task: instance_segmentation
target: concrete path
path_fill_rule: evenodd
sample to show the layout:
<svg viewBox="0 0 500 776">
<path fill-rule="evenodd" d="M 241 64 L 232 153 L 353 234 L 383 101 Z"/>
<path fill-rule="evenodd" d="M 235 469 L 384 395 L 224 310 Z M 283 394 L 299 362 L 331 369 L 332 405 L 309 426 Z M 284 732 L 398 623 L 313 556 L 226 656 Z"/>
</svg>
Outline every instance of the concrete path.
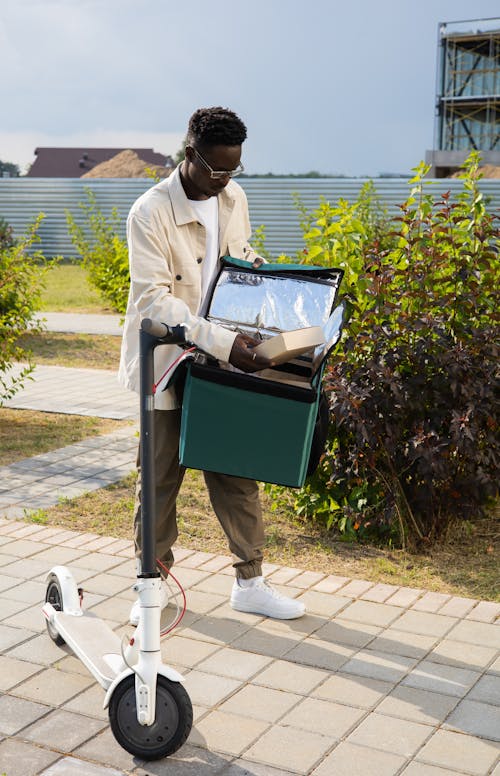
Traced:
<svg viewBox="0 0 500 776">
<path fill-rule="evenodd" d="M 227 603 L 234 575 L 229 557 L 177 548 L 175 572 L 187 592 L 187 612 L 180 626 L 163 641 L 164 660 L 182 672 L 195 709 L 195 725 L 186 745 L 175 756 L 155 763 L 140 762 L 121 749 L 112 737 L 102 705 L 105 694 L 75 657 L 49 640 L 41 612 L 47 571 L 55 564 L 67 564 L 85 591 L 84 604 L 120 634 L 132 632 L 126 624 L 133 595 L 134 564 L 132 545 L 127 541 L 43 526 L 18 519 L 32 498 L 55 499 L 66 488 L 96 487 L 132 466 L 136 443 L 132 427 L 121 436 L 109 435 L 3 469 L 0 513 L 0 773 L 15 776 L 333 776 L 500 776 L 500 604 L 347 578 L 293 568 L 265 565 L 265 574 L 280 590 L 305 601 L 308 615 L 296 621 L 281 622 L 232 611 Z M 58 392 L 58 411 L 98 414 L 121 403 L 116 383 L 97 371 L 83 384 L 81 375 L 92 371 L 45 367 L 35 373 L 36 409 L 55 409 L 53 394 L 66 379 L 65 389 Z M 90 413 L 89 393 L 98 384 L 103 404 Z M 26 406 L 29 386 L 10 406 Z M 138 397 L 131 396 L 130 418 Z"/>
<path fill-rule="evenodd" d="M 44 327 L 47 331 L 56 332 L 75 333 L 104 334 L 121 336 L 123 331 L 120 324 L 121 316 L 117 315 L 61 313 L 57 312 L 45 312 L 37 315 L 36 318 L 44 322 Z"/>
</svg>

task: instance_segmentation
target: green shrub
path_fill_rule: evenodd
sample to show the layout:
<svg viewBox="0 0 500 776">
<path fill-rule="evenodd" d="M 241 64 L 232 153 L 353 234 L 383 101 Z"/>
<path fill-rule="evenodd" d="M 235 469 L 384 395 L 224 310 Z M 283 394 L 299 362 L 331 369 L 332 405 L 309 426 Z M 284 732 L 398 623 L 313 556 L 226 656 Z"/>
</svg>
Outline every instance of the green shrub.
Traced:
<svg viewBox="0 0 500 776">
<path fill-rule="evenodd" d="M 12 227 L 9 224 L 4 218 L 0 217 L 0 250 L 12 247 L 15 243 Z"/>
<path fill-rule="evenodd" d="M 478 155 L 471 155 L 463 176 L 463 191 L 454 202 L 447 192 L 433 196 L 426 192 L 425 165 L 418 167 L 409 198 L 392 222 L 392 231 L 373 238 L 358 207 L 342 203 L 336 209 L 322 203 L 314 229 L 305 234 L 309 257 L 346 267 L 347 293 L 351 303 L 351 317 L 347 338 L 327 369 L 326 384 L 331 396 L 332 423 L 328 449 L 317 472 L 295 499 L 297 510 L 342 530 L 349 538 L 374 534 L 401 543 L 429 541 L 456 518 L 472 519 L 481 515 L 498 490 L 498 430 L 494 411 L 495 393 L 498 389 L 498 314 L 494 305 L 499 283 L 497 218 L 488 214 L 477 186 Z M 341 212 L 335 225 L 328 222 L 333 211 Z"/>
<path fill-rule="evenodd" d="M 103 299 L 109 303 L 113 309 L 120 313 L 125 313 L 127 303 L 130 279 L 127 242 L 118 235 L 120 220 L 117 210 L 113 209 L 109 222 L 97 205 L 94 193 L 87 188 L 87 202 L 79 204 L 84 216 L 84 227 L 77 224 L 71 213 L 66 210 L 66 217 L 68 228 L 73 244 L 81 257 L 83 265 L 87 272 L 90 284 L 99 291 Z"/>
<path fill-rule="evenodd" d="M 0 245 L 0 406 L 20 389 L 34 368 L 30 351 L 25 350 L 17 344 L 19 338 L 29 326 L 31 331 L 39 331 L 42 327 L 33 319 L 39 307 L 46 271 L 52 263 L 46 261 L 40 251 L 27 252 L 38 239 L 37 232 L 44 215 L 40 214 L 24 236 L 11 245 Z M 28 362 L 18 376 L 11 375 L 11 371 L 16 360 Z"/>
</svg>

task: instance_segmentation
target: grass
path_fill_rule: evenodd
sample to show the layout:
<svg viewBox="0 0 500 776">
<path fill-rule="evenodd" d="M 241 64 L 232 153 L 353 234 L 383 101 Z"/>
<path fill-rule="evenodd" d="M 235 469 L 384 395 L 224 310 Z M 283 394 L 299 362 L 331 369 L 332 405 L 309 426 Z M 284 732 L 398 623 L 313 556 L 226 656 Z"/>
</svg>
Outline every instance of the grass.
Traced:
<svg viewBox="0 0 500 776">
<path fill-rule="evenodd" d="M 492 537 L 492 525 L 488 519 L 473 524 L 457 524 L 443 540 L 437 542 L 424 554 L 414 554 L 372 545 L 348 544 L 319 525 L 297 519 L 289 509 L 272 511 L 269 497 L 263 492 L 262 497 L 267 539 L 265 558 L 267 562 L 338 575 L 489 600 L 500 600 L 498 581 L 498 535 Z M 131 474 L 121 482 L 72 500 L 65 501 L 50 510 L 34 513 L 33 519 L 44 524 L 61 526 L 74 530 L 131 539 L 135 476 Z M 228 549 L 225 537 L 211 508 L 201 474 L 195 471 L 188 471 L 178 501 L 179 544 L 185 548 L 227 555 Z"/>
<path fill-rule="evenodd" d="M 98 434 L 109 433 L 123 426 L 123 421 L 119 421 L 92 417 L 13 409 L 0 407 L 0 465 L 5 466 L 25 458 L 48 452 Z"/>
<path fill-rule="evenodd" d="M 17 341 L 20 347 L 32 351 L 34 363 L 72 367 L 78 367 L 102 369 L 117 369 L 119 364 L 121 342 L 121 338 L 116 336 L 44 332 L 40 333 L 27 333 Z"/>
<path fill-rule="evenodd" d="M 51 268 L 48 272 L 45 287 L 42 294 L 40 311 L 86 313 L 113 313 L 111 309 L 101 298 L 97 291 L 88 284 L 87 275 L 84 269 L 79 264 L 62 263 Z"/>
</svg>

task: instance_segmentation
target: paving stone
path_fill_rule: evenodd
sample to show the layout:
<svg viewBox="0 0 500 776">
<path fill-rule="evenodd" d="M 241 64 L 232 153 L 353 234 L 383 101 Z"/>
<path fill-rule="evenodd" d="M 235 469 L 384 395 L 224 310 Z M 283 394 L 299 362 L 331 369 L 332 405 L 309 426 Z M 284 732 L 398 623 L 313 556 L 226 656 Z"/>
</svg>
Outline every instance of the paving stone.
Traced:
<svg viewBox="0 0 500 776">
<path fill-rule="evenodd" d="M 217 676 L 194 669 L 185 675 L 185 687 L 193 703 L 207 707 L 212 707 L 218 704 L 241 687 L 241 682 L 230 678 Z"/>
<path fill-rule="evenodd" d="M 32 557 L 27 564 L 26 559 L 20 559 L 7 565 L 2 569 L 4 574 L 22 579 L 35 579 L 39 577 L 44 578 L 50 569 L 50 564 L 44 561 L 40 561 Z"/>
<path fill-rule="evenodd" d="M 179 561 L 177 561 L 178 564 L 186 568 L 196 568 L 206 563 L 214 557 L 215 557 L 215 553 L 209 553 L 205 552 L 197 551 L 183 558 Z"/>
<path fill-rule="evenodd" d="M 0 623 L 0 651 L 6 651 L 24 642 L 28 639 L 31 639 L 35 634 L 34 630 L 29 630 L 25 628 L 13 627 Z"/>
<path fill-rule="evenodd" d="M 353 580 L 346 585 L 342 587 L 341 594 L 348 597 L 355 598 L 359 597 L 365 593 L 375 585 L 371 582 L 360 580 Z"/>
<path fill-rule="evenodd" d="M 229 648 L 224 648 L 215 652 L 201 662 L 198 667 L 202 671 L 241 680 L 248 680 L 257 673 L 269 664 L 271 658 L 242 651 Z"/>
<path fill-rule="evenodd" d="M 379 603 L 387 603 L 389 598 L 396 595 L 400 588 L 394 585 L 380 583 L 375 585 L 361 596 L 361 600 L 366 600 Z"/>
<path fill-rule="evenodd" d="M 201 612 L 187 612 L 192 618 L 191 625 L 182 629 L 181 635 L 185 637 L 208 642 L 215 645 L 223 646 L 235 643 L 241 637 L 243 639 L 250 627 L 250 623 L 246 623 L 237 619 L 218 616 L 221 609 L 218 607 L 211 612 L 200 617 Z M 184 614 L 183 622 L 189 622 Z"/>
<path fill-rule="evenodd" d="M 193 746 L 188 742 L 175 753 L 164 759 L 157 762 L 150 762 L 133 771 L 134 776 L 226 776 L 228 764 L 233 760 L 233 756 L 220 753 L 211 752 L 197 746 Z M 235 776 L 244 776 L 242 771 Z"/>
<path fill-rule="evenodd" d="M 203 718 L 193 729 L 190 738 L 192 744 L 206 747 L 211 751 L 216 751 L 238 756 L 268 728 L 268 723 L 258 719 L 238 715 L 233 713 L 229 714 L 219 711 L 214 711 Z"/>
<path fill-rule="evenodd" d="M 107 709 L 103 709 L 104 697 L 105 692 L 101 686 L 95 683 L 87 689 L 72 698 L 61 707 L 65 710 L 72 711 L 86 715 L 95 719 L 104 720 L 108 720 L 108 714 Z M 87 676 L 89 676 L 88 672 L 85 670 Z"/>
<path fill-rule="evenodd" d="M 452 730 L 464 732 L 494 741 L 500 741 L 500 708 L 487 704 L 471 700 L 462 700 L 452 713 L 445 723 L 445 727 Z"/>
<path fill-rule="evenodd" d="M 280 724 L 284 726 L 291 726 L 299 729 L 318 733 L 330 738 L 332 742 L 341 738 L 365 715 L 366 711 L 315 698 L 305 698 L 281 719 Z"/>
<path fill-rule="evenodd" d="M 300 694 L 306 694 L 310 692 L 327 678 L 328 674 L 324 671 L 309 667 L 297 665 L 291 666 L 289 662 L 282 660 L 276 660 L 259 674 L 253 681 L 256 684 Z"/>
<path fill-rule="evenodd" d="M 46 715 L 43 719 L 39 720 L 23 731 L 23 738 L 52 749 L 68 753 L 88 739 L 96 735 L 104 726 L 104 722 L 91 719 L 63 710 L 55 710 Z"/>
<path fill-rule="evenodd" d="M 401 772 L 401 776 L 457 776 L 457 772 L 420 762 L 414 761 Z"/>
<path fill-rule="evenodd" d="M 224 568 L 226 568 L 230 565 L 232 569 L 232 558 L 228 556 L 217 555 L 209 560 L 200 567 L 200 571 L 214 572 L 218 572 Z M 175 554 L 177 558 L 177 551 Z"/>
<path fill-rule="evenodd" d="M 338 620 L 351 620 L 365 624 L 372 625 L 378 625 L 385 628 L 401 616 L 401 610 L 396 606 L 389 606 L 386 604 L 379 604 L 368 601 L 355 601 L 340 613 L 335 619 Z"/>
<path fill-rule="evenodd" d="M 283 566 L 277 571 L 272 575 L 272 585 L 286 584 L 291 581 L 296 577 L 300 575 L 301 570 L 295 568 Z"/>
<path fill-rule="evenodd" d="M 15 587 L 12 587 L 3 593 L 2 597 L 13 601 L 22 602 L 29 604 L 39 603 L 40 607 L 45 599 L 46 584 L 31 580 L 27 580 L 20 584 L 17 578 Z"/>
<path fill-rule="evenodd" d="M 86 736 L 89 740 L 73 752 L 74 756 L 96 761 L 112 767 L 122 769 L 127 772 L 133 770 L 137 763 L 137 759 L 121 747 L 117 742 L 112 733 L 110 728 L 106 725 L 105 729 L 97 735 L 90 736 Z M 103 723 L 97 723 L 93 721 L 94 725 L 99 724 L 101 729 L 103 728 Z"/>
<path fill-rule="evenodd" d="M 490 741 L 485 741 L 466 735 L 445 730 L 438 730 L 418 753 L 417 760 L 444 767 L 457 770 L 460 774 L 464 772 L 483 776 L 494 763 L 499 753 L 498 746 Z"/>
<path fill-rule="evenodd" d="M 203 641 L 186 638 L 173 635 L 166 639 L 162 643 L 162 655 L 166 662 L 191 668 L 207 658 L 219 649 L 216 645 Z"/>
<path fill-rule="evenodd" d="M 87 569 L 104 572 L 113 569 L 113 573 L 116 573 L 115 569 L 119 567 L 122 563 L 122 561 L 118 556 L 105 554 L 106 553 L 93 552 L 84 555 L 72 562 L 72 568 Z"/>
<path fill-rule="evenodd" d="M 65 757 L 41 773 L 40 776 L 126 776 L 123 772 L 115 769 L 85 761 L 77 760 L 72 757 Z"/>
<path fill-rule="evenodd" d="M 313 590 L 307 590 L 305 593 L 299 596 L 299 600 L 304 603 L 308 613 L 318 614 L 329 618 L 335 615 L 345 607 L 351 603 L 351 599 L 320 592 Z"/>
<path fill-rule="evenodd" d="M 14 646 L 9 649 L 8 655 L 18 659 L 47 666 L 61 659 L 61 656 L 65 654 L 63 649 L 59 647 L 50 639 L 46 633 L 35 635 L 33 631 L 28 632 L 23 630 L 10 628 L 9 630 L 14 630 L 20 633 L 28 633 L 29 635 L 21 640 Z M 2 627 L 0 624 L 0 644 L 1 640 Z"/>
<path fill-rule="evenodd" d="M 400 770 L 405 761 L 404 757 L 364 747 L 356 746 L 347 742 L 342 742 L 325 759 L 318 768 L 313 771 L 310 776 L 395 776 Z"/>
<path fill-rule="evenodd" d="M 366 677 L 356 677 L 339 673 L 330 677 L 321 685 L 311 692 L 312 696 L 337 702 L 345 705 L 367 709 L 373 708 L 385 696 L 393 689 L 394 684 Z"/>
<path fill-rule="evenodd" d="M 468 700 L 474 700 L 500 707 L 500 677 L 492 674 L 486 674 L 479 679 L 467 697 Z"/>
<path fill-rule="evenodd" d="M 401 615 L 397 622 L 397 629 L 419 634 L 424 635 L 432 635 L 436 637 L 443 637 L 457 623 L 457 619 L 436 614 L 424 612 L 416 611 L 412 609 Z"/>
<path fill-rule="evenodd" d="M 314 636 L 326 641 L 330 641 L 336 644 L 343 644 L 347 646 L 358 647 L 363 647 L 369 644 L 382 630 L 380 627 L 346 620 L 335 619 L 327 623 L 317 630 Z"/>
<path fill-rule="evenodd" d="M 224 770 L 221 776 L 296 776 L 290 771 L 285 771 L 281 769 L 276 769 L 267 765 L 256 763 L 252 763 L 243 759 L 236 759 L 227 770 Z"/>
<path fill-rule="evenodd" d="M 10 695 L 5 694 L 0 696 L 0 731 L 5 735 L 13 735 L 33 722 L 48 713 L 51 710 L 47 706 Z"/>
<path fill-rule="evenodd" d="M 403 684 L 420 689 L 451 695 L 457 697 L 463 697 L 480 676 L 478 672 L 468 670 L 445 664 L 438 664 L 425 659 L 403 680 Z"/>
<path fill-rule="evenodd" d="M 28 699 L 54 706 L 59 706 L 70 698 L 88 687 L 93 682 L 90 677 L 67 673 L 69 674 L 64 675 L 52 668 L 46 668 L 45 670 L 30 678 L 16 687 L 12 692 L 19 697 Z"/>
<path fill-rule="evenodd" d="M 496 649 L 500 649 L 500 627 L 493 624 L 477 622 L 467 619 L 458 622 L 448 635 L 450 639 L 478 645 L 485 647 L 491 647 Z"/>
<path fill-rule="evenodd" d="M 15 586 L 19 586 L 19 578 L 17 577 L 0 574 L 0 592 L 4 593 L 5 591 L 10 590 Z"/>
<path fill-rule="evenodd" d="M 3 772 L 9 776 L 35 776 L 52 763 L 60 758 L 60 753 L 56 752 L 52 752 L 16 739 L 6 740 L 0 742 L 0 766 Z M 74 770 L 71 776 L 75 776 Z M 60 772 L 57 776 L 62 776 Z M 90 772 L 86 776 L 91 776 Z M 106 776 L 113 776 L 109 774 Z"/>
<path fill-rule="evenodd" d="M 399 682 L 402 678 L 415 663 L 415 659 L 402 656 L 368 650 L 361 650 L 341 668 L 343 673 L 355 674 L 359 676 L 364 676 L 385 681 Z"/>
<path fill-rule="evenodd" d="M 89 593 L 105 594 L 107 596 L 115 596 L 132 587 L 133 581 L 128 581 L 122 576 L 110 573 L 102 573 L 86 580 L 84 587 L 84 594 Z"/>
<path fill-rule="evenodd" d="M 339 669 L 356 653 L 354 648 L 336 644 L 315 638 L 307 638 L 285 654 L 287 661 L 293 662 L 327 670 L 331 672 Z"/>
<path fill-rule="evenodd" d="M 315 585 L 323 579 L 326 575 L 322 573 L 318 572 L 310 571 L 305 571 L 293 578 L 293 586 L 303 589 L 307 589 Z"/>
<path fill-rule="evenodd" d="M 451 595 L 434 592 L 426 592 L 411 608 L 416 611 L 433 612 L 437 612 L 447 602 L 451 599 Z"/>
<path fill-rule="evenodd" d="M 292 639 L 291 637 L 268 633 L 255 627 L 233 641 L 232 646 L 237 649 L 246 650 L 259 654 L 272 657 L 281 657 L 291 650 L 296 644 L 296 640 Z"/>
<path fill-rule="evenodd" d="M 295 728 L 275 726 L 267 732 L 252 746 L 244 753 L 249 760 L 256 760 L 279 768 L 290 769 L 297 773 L 305 773 L 317 763 L 331 747 L 330 739 L 309 731 L 301 731 L 299 737 Z"/>
<path fill-rule="evenodd" d="M 186 591 L 195 586 L 200 582 L 210 576 L 210 572 L 200 569 L 185 568 L 181 566 L 175 566 L 174 571 L 176 577 L 182 586 Z"/>
<path fill-rule="evenodd" d="M 430 650 L 437 640 L 435 636 L 425 636 L 396 630 L 396 628 L 389 628 L 384 631 L 370 643 L 370 649 L 377 651 L 417 658 L 422 658 L 427 655 Z"/>
<path fill-rule="evenodd" d="M 220 710 L 230 714 L 237 714 L 274 723 L 302 699 L 302 696 L 293 693 L 252 684 L 248 684 L 233 695 L 220 706 Z"/>
<path fill-rule="evenodd" d="M 428 659 L 437 663 L 448 663 L 455 666 L 473 670 L 480 670 L 486 668 L 491 662 L 497 653 L 496 649 L 475 645 L 467 644 L 449 639 L 445 639 L 438 644 L 428 655 Z"/>
<path fill-rule="evenodd" d="M 44 667 L 38 664 L 19 660 L 5 655 L 0 655 L 0 691 L 6 691 L 18 684 L 39 671 Z"/>
<path fill-rule="evenodd" d="M 41 602 L 33 606 L 28 607 L 24 604 L 17 603 L 17 612 L 6 618 L 2 621 L 4 625 L 35 630 L 39 632 L 45 632 L 46 628 L 46 621 L 42 612 Z M 10 602 L 12 603 L 16 606 L 16 602 Z M 18 611 L 20 607 L 23 611 Z"/>
<path fill-rule="evenodd" d="M 457 704 L 457 699 L 451 696 L 405 686 L 399 684 L 377 707 L 377 713 L 383 714 L 425 724 L 437 725 L 443 721 Z"/>
<path fill-rule="evenodd" d="M 329 575 L 313 586 L 314 591 L 330 594 L 332 594 L 336 592 L 351 580 L 347 577 L 333 575 Z"/>
<path fill-rule="evenodd" d="M 38 543 L 34 541 L 19 539 L 9 543 L 8 548 L 8 553 L 19 558 L 25 558 L 34 555 L 40 551 L 40 547 Z"/>
<path fill-rule="evenodd" d="M 4 625 L 12 625 L 16 626 L 18 624 L 16 622 L 9 622 L 9 618 L 13 615 L 18 614 L 20 609 L 22 610 L 26 608 L 26 604 L 20 604 L 20 603 L 1 596 L 0 599 L 0 619 Z M 20 627 L 24 623 L 19 623 Z"/>
<path fill-rule="evenodd" d="M 231 577 L 224 576 L 224 575 L 210 574 L 202 579 L 202 581 L 190 589 L 208 593 L 213 593 L 228 597 L 230 596 L 234 581 Z"/>
<path fill-rule="evenodd" d="M 494 602 L 480 601 L 475 608 L 471 610 L 467 616 L 467 619 L 486 622 L 494 622 L 500 615 L 500 604 Z"/>
<path fill-rule="evenodd" d="M 413 756 L 432 733 L 433 727 L 392 717 L 388 725 L 388 719 L 383 715 L 372 711 L 347 738 L 348 742 L 408 757 Z"/>
<path fill-rule="evenodd" d="M 477 601 L 473 599 L 455 596 L 454 596 L 438 610 L 440 614 L 455 617 L 465 617 L 467 613 L 471 611 L 476 605 Z"/>
</svg>

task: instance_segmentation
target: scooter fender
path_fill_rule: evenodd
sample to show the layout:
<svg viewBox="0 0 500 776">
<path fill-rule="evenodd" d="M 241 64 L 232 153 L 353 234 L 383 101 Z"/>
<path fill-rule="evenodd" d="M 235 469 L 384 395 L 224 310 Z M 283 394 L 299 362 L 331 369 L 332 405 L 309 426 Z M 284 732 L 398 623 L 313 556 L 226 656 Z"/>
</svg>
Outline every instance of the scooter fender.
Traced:
<svg viewBox="0 0 500 776">
<path fill-rule="evenodd" d="M 72 574 L 68 568 L 61 565 L 52 567 L 46 578 L 47 584 L 52 576 L 56 576 L 60 586 L 62 595 L 64 613 L 79 616 L 83 614 L 80 603 L 80 599 L 76 582 Z"/>
<path fill-rule="evenodd" d="M 104 709 L 108 708 L 111 697 L 115 689 L 120 682 L 128 676 L 134 674 L 133 669 L 127 669 L 118 675 L 117 675 L 107 690 L 104 701 L 103 706 Z M 185 680 L 181 674 L 171 667 L 161 663 L 158 668 L 158 673 L 171 681 L 178 682 L 184 682 Z"/>
</svg>

